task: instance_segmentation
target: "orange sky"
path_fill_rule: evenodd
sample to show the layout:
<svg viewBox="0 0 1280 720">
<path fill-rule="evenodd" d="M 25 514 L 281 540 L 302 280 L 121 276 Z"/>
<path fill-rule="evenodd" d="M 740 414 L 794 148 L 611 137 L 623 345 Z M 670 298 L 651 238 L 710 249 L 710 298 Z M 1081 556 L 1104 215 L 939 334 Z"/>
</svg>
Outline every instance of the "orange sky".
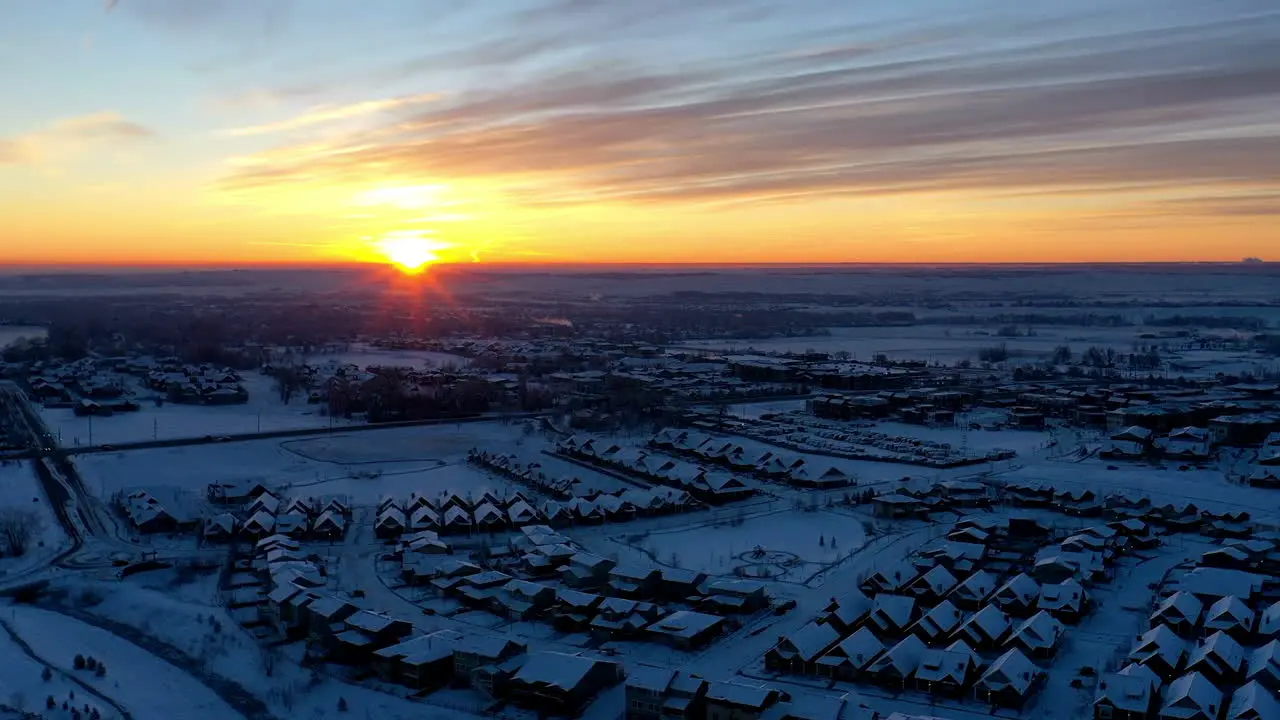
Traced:
<svg viewBox="0 0 1280 720">
<path fill-rule="evenodd" d="M 0 10 L 0 61 L 15 70 L 0 76 L 0 93 L 25 100 L 0 119 L 0 264 L 250 264 L 348 261 L 461 262 L 1029 262 L 1234 260 L 1273 256 L 1280 245 L 1280 90 L 1265 54 L 1245 52 L 1280 37 L 1280 17 L 1235 0 L 1169 17 L 1091 0 L 1066 10 L 1050 3 L 984 4 L 958 15 L 935 0 L 910 0 L 857 17 L 833 17 L 823 1 L 797 0 L 814 13 L 742 15 L 680 5 L 661 17 L 629 16 L 623 6 L 571 11 L 566 0 L 518 0 L 442 18 L 429 54 L 409 23 L 421 6 L 388 0 L 381 15 L 322 0 L 282 14 L 246 0 L 201 7 L 123 0 L 107 13 L 100 2 L 17 0 Z M 934 29 L 963 27 L 981 36 L 1006 22 L 1045 20 L 1066 12 L 1077 24 L 1020 24 L 1020 34 L 978 46 Z M 624 19 L 637 29 L 606 44 L 592 40 Z M 340 28 L 350 48 L 318 42 Z M 699 42 L 709 31 L 724 39 L 713 48 Z"/>
</svg>

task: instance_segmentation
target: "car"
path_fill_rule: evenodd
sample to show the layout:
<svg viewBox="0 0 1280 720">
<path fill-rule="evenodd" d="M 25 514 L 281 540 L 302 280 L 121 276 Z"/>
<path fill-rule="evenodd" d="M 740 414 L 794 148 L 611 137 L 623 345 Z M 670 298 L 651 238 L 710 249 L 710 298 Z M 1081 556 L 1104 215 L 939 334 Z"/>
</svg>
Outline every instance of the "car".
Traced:
<svg viewBox="0 0 1280 720">
<path fill-rule="evenodd" d="M 104 444 L 99 446 L 100 449 L 104 451 L 112 451 L 116 450 L 116 446 L 109 444 Z"/>
<path fill-rule="evenodd" d="M 422 612 L 424 615 L 433 616 L 437 614 L 437 612 L 435 609 L 427 607 L 422 608 Z"/>
<path fill-rule="evenodd" d="M 216 442 L 227 442 L 232 439 L 228 436 L 219 436 L 213 439 Z"/>
</svg>

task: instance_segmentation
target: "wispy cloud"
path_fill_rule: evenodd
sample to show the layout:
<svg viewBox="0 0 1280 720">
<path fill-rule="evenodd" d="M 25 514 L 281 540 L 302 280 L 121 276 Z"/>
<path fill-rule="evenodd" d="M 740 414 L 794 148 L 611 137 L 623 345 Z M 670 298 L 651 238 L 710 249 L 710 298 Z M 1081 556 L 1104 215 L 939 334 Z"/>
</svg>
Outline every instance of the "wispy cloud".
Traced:
<svg viewBox="0 0 1280 720">
<path fill-rule="evenodd" d="M 1280 100 L 1280 13 L 1237 0 L 1215 14 L 1087 31 L 1089 17 L 1067 18 L 1063 30 L 982 49 L 959 47 L 923 26 L 902 35 L 795 48 L 755 57 L 739 53 L 669 70 L 654 62 L 597 63 L 584 69 L 543 68 L 532 79 L 523 76 L 471 93 L 448 97 L 417 114 L 397 113 L 368 135 L 315 152 L 287 146 L 240 165 L 226 178 L 226 187 L 240 190 L 292 182 L 385 182 L 393 178 L 483 179 L 513 185 L 526 203 L 725 201 L 932 191 L 1019 192 L 1037 188 L 1102 191 L 1119 187 L 1237 187 L 1241 193 L 1268 190 L 1279 185 L 1280 129 L 1268 109 Z M 530 23 L 579 23 L 593 28 L 624 11 L 616 4 L 586 0 L 550 0 L 525 19 Z M 731 4 L 663 2 L 696 33 L 709 31 L 694 21 Z M 666 28 L 677 20 L 627 9 Z M 523 40 L 532 51 L 542 46 L 534 32 Z M 679 6 L 699 6 L 682 15 Z"/>
<path fill-rule="evenodd" d="M 6 138 L 0 137 L 0 165 L 36 165 L 65 160 L 92 149 L 124 143 L 134 143 L 155 137 L 155 133 L 148 128 L 128 120 L 113 112 L 102 112 L 58 120 L 34 131 Z"/>
<path fill-rule="evenodd" d="M 359 118 L 431 102 L 438 100 L 440 96 L 436 94 L 415 95 L 359 102 L 346 105 L 332 106 L 316 106 L 295 117 L 276 122 L 227 130 L 224 134 L 237 137 L 283 133 L 341 121 Z"/>
</svg>

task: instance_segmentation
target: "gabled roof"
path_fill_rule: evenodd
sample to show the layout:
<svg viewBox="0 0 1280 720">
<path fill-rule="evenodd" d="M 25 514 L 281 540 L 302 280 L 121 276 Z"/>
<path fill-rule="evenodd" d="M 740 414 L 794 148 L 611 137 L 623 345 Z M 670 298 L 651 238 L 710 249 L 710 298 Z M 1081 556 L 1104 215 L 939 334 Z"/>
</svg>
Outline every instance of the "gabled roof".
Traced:
<svg viewBox="0 0 1280 720">
<path fill-rule="evenodd" d="M 1280 640 L 1273 640 L 1255 650 L 1250 654 L 1247 665 L 1247 679 L 1252 680 L 1260 677 L 1269 676 L 1280 682 Z"/>
<path fill-rule="evenodd" d="M 1165 718 L 1203 718 L 1216 719 L 1221 708 L 1224 694 L 1200 673 L 1189 673 L 1177 679 L 1166 689 L 1164 696 L 1164 704 L 1160 715 Z"/>
<path fill-rule="evenodd" d="M 922 655 L 915 671 L 915 677 L 917 681 L 933 682 L 951 682 L 962 686 L 967 681 L 969 672 L 975 665 L 974 656 L 970 653 L 959 651 L 952 651 L 934 648 L 926 650 Z"/>
<path fill-rule="evenodd" d="M 994 606 L 987 605 L 966 620 L 958 632 L 974 636 L 979 640 L 983 639 L 1000 640 L 1010 628 L 1009 618 L 1000 610 Z"/>
<path fill-rule="evenodd" d="M 1226 596 L 1218 600 L 1211 606 L 1206 614 L 1204 622 L 1206 630 L 1221 630 L 1240 629 L 1246 631 L 1252 631 L 1255 617 L 1253 612 L 1238 598 L 1234 596 Z"/>
<path fill-rule="evenodd" d="M 831 625 L 814 621 L 807 624 L 796 631 L 782 637 L 775 650 L 788 657 L 794 652 L 803 662 L 812 662 L 820 655 L 825 652 L 840 639 L 840 635 Z"/>
<path fill-rule="evenodd" d="M 978 684 L 990 691 L 1009 690 L 1020 696 L 1027 696 L 1041 672 L 1021 651 L 1015 648 L 1007 651 L 995 660 L 983 674 Z"/>
<path fill-rule="evenodd" d="M 825 656 L 819 659 L 819 664 L 827 664 L 836 665 L 848 663 L 855 669 L 860 670 L 865 668 L 884 651 L 885 647 L 872 631 L 868 628 L 864 627 L 842 641 Z"/>
<path fill-rule="evenodd" d="M 995 576 L 983 570 L 978 570 L 956 586 L 952 593 L 955 596 L 980 602 L 990 596 L 995 590 L 997 581 Z"/>
<path fill-rule="evenodd" d="M 1030 618 L 1019 623 L 1014 628 L 1010 642 L 1016 642 L 1021 646 L 1030 650 L 1042 649 L 1046 650 L 1054 647 L 1064 632 L 1064 625 L 1042 609 Z"/>
<path fill-rule="evenodd" d="M 920 628 L 925 631 L 928 638 L 940 638 L 951 634 L 960 624 L 962 620 L 962 613 L 950 602 L 944 600 L 923 616 L 916 624 Z"/>
<path fill-rule="evenodd" d="M 1011 578 L 995 592 L 996 603 L 1002 604 L 1014 602 L 1029 606 L 1035 602 L 1039 595 L 1040 587 L 1035 580 L 1024 572 Z"/>
<path fill-rule="evenodd" d="M 934 567 L 924 574 L 912 581 L 910 587 L 914 590 L 919 591 L 928 590 L 939 596 L 948 592 L 956 586 L 958 582 L 954 575 L 945 568 L 939 565 Z"/>
<path fill-rule="evenodd" d="M 1227 720 L 1275 720 L 1280 717 L 1280 705 L 1269 691 L 1256 682 L 1249 682 L 1234 693 L 1231 699 L 1227 716 Z"/>
<path fill-rule="evenodd" d="M 915 611 L 916 603 L 915 599 L 910 597 L 890 594 L 880 594 L 873 597 L 871 614 L 873 621 L 887 622 L 890 629 L 898 629 L 906 627 L 911 621 Z"/>
<path fill-rule="evenodd" d="M 921 658 L 927 648 L 924 642 L 915 636 L 908 636 L 889 649 L 872 663 L 867 670 L 873 673 L 879 673 L 892 670 L 903 677 L 910 675 L 918 666 Z"/>
<path fill-rule="evenodd" d="M 1154 689 L 1158 690 L 1163 683 L 1160 677 L 1152 670 L 1146 666 L 1136 663 L 1129 663 L 1116 673 L 1123 676 L 1129 676 L 1142 678 L 1151 685 Z"/>
<path fill-rule="evenodd" d="M 1152 696 L 1157 690 L 1147 678 L 1135 675 L 1124 675 L 1114 673 L 1105 675 L 1099 680 L 1097 693 L 1094 704 L 1108 704 L 1119 710 L 1134 713 L 1145 714 L 1150 711 Z"/>
<path fill-rule="evenodd" d="M 1167 597 L 1161 602 L 1151 616 L 1151 621 L 1178 622 L 1185 622 L 1193 626 L 1197 625 L 1203 612 L 1203 603 L 1192 593 L 1184 591 L 1178 591 Z"/>
<path fill-rule="evenodd" d="M 1242 668 L 1247 660 L 1243 647 L 1229 635 L 1221 631 L 1217 631 L 1204 640 L 1191 653 L 1188 665 L 1197 669 L 1203 666 L 1209 666 L 1216 670 L 1228 672 Z"/>
<path fill-rule="evenodd" d="M 1172 632 L 1168 627 L 1162 624 L 1152 628 L 1142 635 L 1129 655 L 1130 659 L 1141 664 L 1145 664 L 1154 658 L 1160 658 L 1170 667 L 1177 667 L 1187 650 L 1186 643 Z"/>
<path fill-rule="evenodd" d="M 1083 607 L 1086 596 L 1085 590 L 1073 577 L 1061 583 L 1043 585 L 1036 606 L 1041 610 L 1079 610 Z"/>
</svg>

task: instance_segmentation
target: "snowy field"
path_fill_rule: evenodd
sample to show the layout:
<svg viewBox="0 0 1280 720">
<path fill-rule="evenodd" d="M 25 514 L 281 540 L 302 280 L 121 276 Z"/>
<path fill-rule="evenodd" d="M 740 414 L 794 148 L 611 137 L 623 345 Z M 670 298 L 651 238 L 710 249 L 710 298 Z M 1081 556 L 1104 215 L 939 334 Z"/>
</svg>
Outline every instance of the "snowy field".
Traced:
<svg viewBox="0 0 1280 720">
<path fill-rule="evenodd" d="M 21 557 L 0 557 L 0 581 L 7 575 L 15 575 L 32 568 L 40 567 L 67 545 L 66 537 L 46 499 L 34 469 L 29 461 L 0 461 L 0 513 L 11 511 L 29 511 L 33 513 L 37 526 L 26 554 Z"/>
<path fill-rule="evenodd" d="M 211 482 L 253 478 L 281 486 L 287 485 L 310 494 L 345 493 L 357 504 L 375 504 L 382 494 L 406 495 L 411 491 L 506 489 L 510 483 L 464 463 L 470 447 L 513 448 L 544 442 L 539 437 L 523 435 L 520 424 L 483 423 L 377 430 L 302 439 L 262 440 L 78 455 L 74 460 L 90 489 L 109 497 L 115 490 L 143 486 L 171 486 L 201 491 Z"/>
<path fill-rule="evenodd" d="M 460 368 L 469 365 L 469 359 L 464 357 L 447 353 L 421 350 L 393 350 L 364 345 L 354 345 L 351 351 L 333 354 L 314 355 L 308 358 L 309 364 L 324 366 L 331 363 L 355 365 L 362 368 L 374 366 L 389 366 L 425 369 L 452 367 Z"/>
<path fill-rule="evenodd" d="M 839 561 L 862 545 L 865 535 L 861 519 L 840 513 L 822 510 L 813 511 L 787 510 L 781 512 L 752 517 L 737 524 L 732 520 L 669 531 L 652 532 L 632 544 L 662 564 L 719 575 L 732 575 L 739 567 L 750 576 L 801 581 L 821 570 L 822 566 Z"/>
<path fill-rule="evenodd" d="M 1116 328 L 1057 326 L 1036 327 L 1034 337 L 996 337 L 996 327 L 984 329 L 935 325 L 901 327 L 832 327 L 828 336 L 759 339 L 747 341 L 729 340 L 687 340 L 681 345 L 727 352 L 745 352 L 752 349 L 767 352 L 850 352 L 852 359 L 868 361 L 880 353 L 895 359 L 921 360 L 949 364 L 962 359 L 977 360 L 979 349 L 1005 344 L 1014 359 L 1039 359 L 1050 355 L 1057 346 L 1066 344 L 1078 353 L 1094 345 L 1114 348 L 1118 351 L 1130 352 L 1140 333 L 1150 330 L 1139 327 Z"/>
<path fill-rule="evenodd" d="M 43 678 L 47 665 L 25 653 L 23 649 L 7 632 L 0 628 L 0 686 L 0 704 L 4 704 L 21 712 L 36 713 L 35 717 L 44 717 L 53 720 L 71 719 L 70 711 L 61 711 L 62 703 L 81 708 L 88 704 L 91 709 L 96 709 L 103 720 L 114 720 L 121 717 L 111 706 L 87 692 L 70 678 L 87 674 L 50 669 L 48 681 Z M 53 698 L 57 709 L 49 710 L 46 705 L 48 698 Z M 0 616 L 0 620 L 7 620 L 7 616 Z M 0 717 L 6 717 L 1 711 Z"/>
<path fill-rule="evenodd" d="M 91 625 L 51 612 L 23 606 L 11 606 L 0 610 L 11 628 L 44 661 L 68 673 L 75 673 L 78 678 L 124 707 L 136 720 L 205 720 L 216 717 L 241 717 L 211 690 L 190 675 L 128 641 Z M 72 661 L 78 653 L 106 663 L 108 670 L 102 678 L 86 671 L 75 672 Z"/>
<path fill-rule="evenodd" d="M 139 442 L 154 440 L 183 439 L 289 430 L 346 426 L 349 421 L 320 414 L 322 405 L 307 404 L 305 396 L 294 397 L 289 404 L 282 403 L 271 377 L 249 372 L 242 381 L 250 397 L 246 404 L 217 406 L 187 405 L 168 403 L 158 406 L 149 399 L 156 393 L 142 388 L 135 378 L 128 378 L 140 411 L 120 413 L 107 417 L 76 417 L 72 409 L 42 409 L 41 414 L 48 427 L 64 447 Z"/>
<path fill-rule="evenodd" d="M 30 339 L 42 338 L 47 335 L 47 331 L 44 327 L 8 325 L 0 325 L 0 350 L 19 339 Z"/>
</svg>

